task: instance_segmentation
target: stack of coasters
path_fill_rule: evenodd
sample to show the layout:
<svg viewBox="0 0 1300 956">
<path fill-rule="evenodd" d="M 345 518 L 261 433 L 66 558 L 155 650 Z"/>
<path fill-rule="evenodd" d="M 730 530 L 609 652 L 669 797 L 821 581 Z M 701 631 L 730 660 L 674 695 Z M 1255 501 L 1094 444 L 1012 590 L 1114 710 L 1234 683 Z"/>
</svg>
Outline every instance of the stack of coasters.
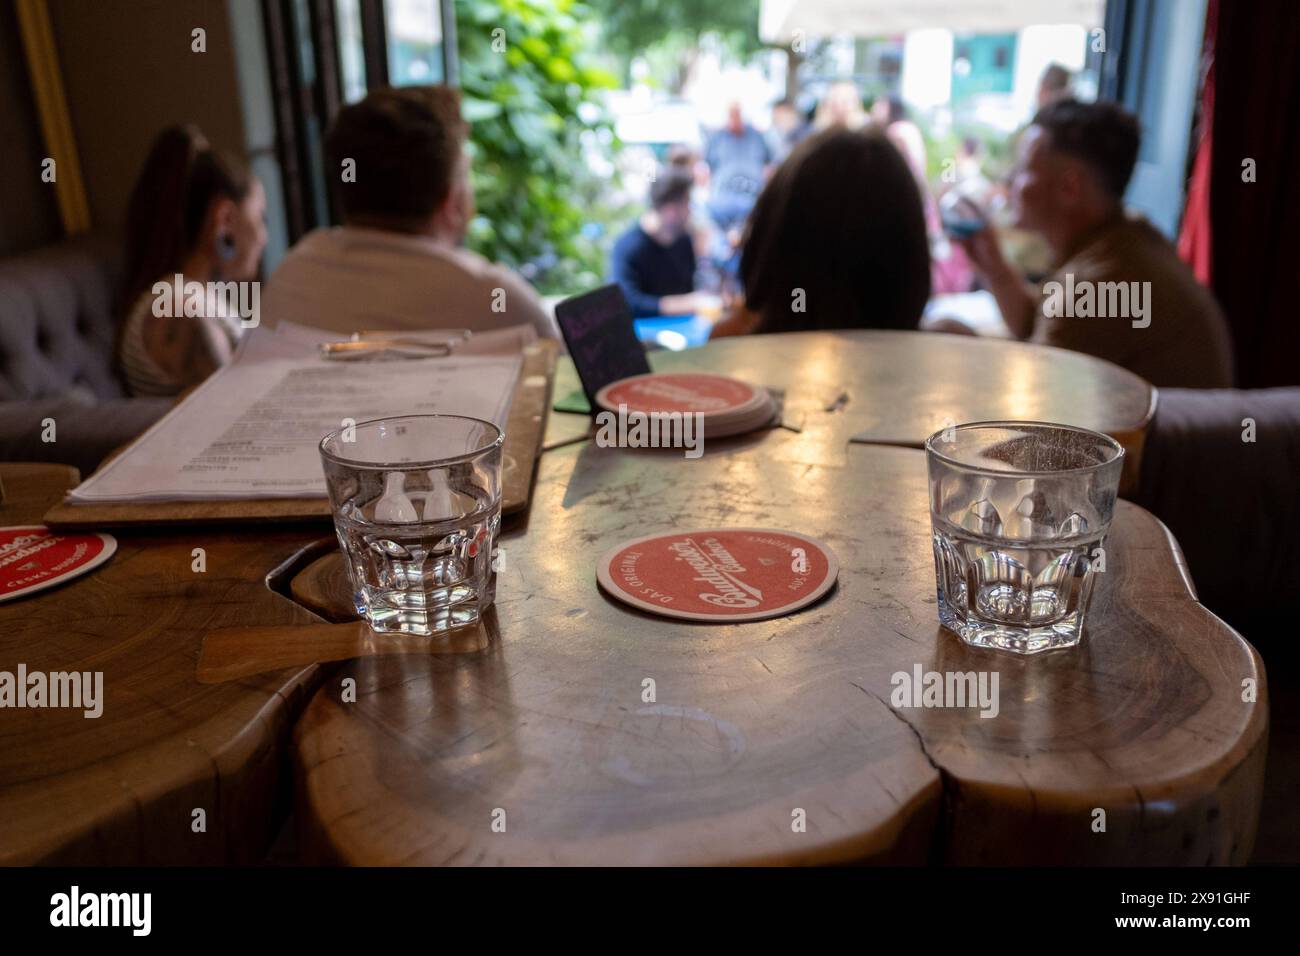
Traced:
<svg viewBox="0 0 1300 956">
<path fill-rule="evenodd" d="M 710 373 L 684 372 L 680 373 L 651 373 L 618 380 L 601 388 L 595 397 L 598 408 L 618 415 L 620 407 L 629 414 L 698 414 L 702 416 L 703 434 L 709 438 L 719 438 L 751 432 L 770 424 L 778 412 L 778 405 L 768 390 L 734 378 Z"/>
<path fill-rule="evenodd" d="M 785 616 L 818 600 L 834 585 L 838 572 L 838 559 L 824 543 L 795 532 L 752 528 L 714 528 L 654 534 L 627 541 L 607 551 L 597 562 L 597 581 L 610 596 L 627 605 L 662 616 L 691 621 L 733 623 Z"/>
</svg>

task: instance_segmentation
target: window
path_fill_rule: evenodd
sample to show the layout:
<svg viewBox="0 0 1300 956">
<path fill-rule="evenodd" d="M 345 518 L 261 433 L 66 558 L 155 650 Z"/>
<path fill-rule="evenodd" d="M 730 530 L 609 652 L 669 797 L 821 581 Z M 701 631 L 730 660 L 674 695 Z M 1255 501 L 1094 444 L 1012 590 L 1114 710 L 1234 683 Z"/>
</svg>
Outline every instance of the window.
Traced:
<svg viewBox="0 0 1300 956">
<path fill-rule="evenodd" d="M 411 85 L 455 82 L 455 28 L 452 0 L 264 0 L 263 9 L 270 81 L 277 133 L 277 157 L 284 185 L 285 218 L 289 241 L 294 242 L 309 230 L 335 221 L 329 184 L 338 171 L 325 168 L 323 150 L 325 132 L 340 106 L 361 100 L 369 89 L 386 85 Z"/>
<path fill-rule="evenodd" d="M 342 98 L 345 103 L 351 103 L 363 98 L 367 90 L 367 86 L 360 0 L 336 0 L 335 12 L 342 90 Z"/>
<path fill-rule="evenodd" d="M 385 0 L 384 8 L 387 31 L 387 45 L 389 80 L 393 86 L 432 84 L 443 82 L 445 74 L 443 56 L 442 12 L 440 0 Z"/>
</svg>

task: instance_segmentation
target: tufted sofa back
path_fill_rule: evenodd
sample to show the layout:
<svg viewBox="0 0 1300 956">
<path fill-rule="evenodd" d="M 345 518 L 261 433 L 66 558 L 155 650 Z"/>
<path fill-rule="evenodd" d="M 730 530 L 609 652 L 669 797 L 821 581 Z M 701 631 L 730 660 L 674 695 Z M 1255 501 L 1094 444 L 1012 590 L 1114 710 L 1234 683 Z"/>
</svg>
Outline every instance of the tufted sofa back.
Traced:
<svg viewBox="0 0 1300 956">
<path fill-rule="evenodd" d="M 0 261 L 0 401 L 38 399 L 79 392 L 84 398 L 103 400 L 121 397 L 125 391 L 115 370 L 114 355 L 115 330 L 112 310 L 119 268 L 116 245 L 101 239 L 76 239 Z"/>
</svg>

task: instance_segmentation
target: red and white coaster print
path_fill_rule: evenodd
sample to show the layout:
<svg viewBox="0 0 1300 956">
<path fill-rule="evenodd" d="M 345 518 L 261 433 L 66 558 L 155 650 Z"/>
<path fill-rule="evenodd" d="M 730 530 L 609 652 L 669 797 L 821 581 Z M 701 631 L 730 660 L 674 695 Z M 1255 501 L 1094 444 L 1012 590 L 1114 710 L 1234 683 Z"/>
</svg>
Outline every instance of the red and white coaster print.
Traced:
<svg viewBox="0 0 1300 956">
<path fill-rule="evenodd" d="M 606 552 L 597 563 L 597 577 L 604 590 L 619 601 L 655 614 L 684 620 L 723 623 L 751 621 L 787 615 L 816 601 L 832 587 L 838 574 L 838 561 L 828 546 L 810 537 L 789 531 L 751 528 L 717 528 L 654 534 L 627 541 Z"/>
<path fill-rule="evenodd" d="M 605 386 L 596 394 L 596 403 L 604 409 L 617 412 L 622 405 L 630 412 L 701 413 L 709 417 L 716 416 L 742 415 L 762 406 L 769 398 L 766 391 L 737 379 L 709 373 L 651 373 L 620 380 Z"/>
<path fill-rule="evenodd" d="M 117 542 L 113 537 L 101 533 L 72 534 L 58 533 L 42 525 L 0 528 L 0 602 L 11 600 L 58 584 L 87 573 L 106 561 L 115 553 Z"/>
</svg>

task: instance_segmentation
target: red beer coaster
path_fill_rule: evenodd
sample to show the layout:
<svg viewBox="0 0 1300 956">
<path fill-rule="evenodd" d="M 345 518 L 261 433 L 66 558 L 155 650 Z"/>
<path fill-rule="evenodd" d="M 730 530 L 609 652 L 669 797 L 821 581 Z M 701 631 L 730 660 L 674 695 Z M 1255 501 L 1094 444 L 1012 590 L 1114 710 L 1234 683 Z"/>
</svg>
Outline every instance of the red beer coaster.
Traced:
<svg viewBox="0 0 1300 956">
<path fill-rule="evenodd" d="M 611 597 L 642 610 L 672 618 L 719 623 L 752 621 L 785 615 L 815 602 L 831 588 L 838 574 L 838 560 L 824 543 L 796 532 L 755 528 L 719 528 L 652 534 L 621 543 L 601 556 L 597 565 L 598 582 Z"/>
<path fill-rule="evenodd" d="M 17 598 L 55 585 L 87 573 L 106 561 L 115 553 L 117 542 L 113 537 L 101 533 L 78 534 L 57 533 L 42 525 L 0 528 L 0 602 Z"/>
<path fill-rule="evenodd" d="M 596 403 L 605 410 L 618 412 L 621 405 L 631 412 L 664 412 L 701 413 L 708 417 L 719 416 L 744 416 L 771 400 L 767 392 L 740 380 L 716 374 L 693 373 L 653 373 L 622 379 L 605 386 L 596 394 Z"/>
</svg>

